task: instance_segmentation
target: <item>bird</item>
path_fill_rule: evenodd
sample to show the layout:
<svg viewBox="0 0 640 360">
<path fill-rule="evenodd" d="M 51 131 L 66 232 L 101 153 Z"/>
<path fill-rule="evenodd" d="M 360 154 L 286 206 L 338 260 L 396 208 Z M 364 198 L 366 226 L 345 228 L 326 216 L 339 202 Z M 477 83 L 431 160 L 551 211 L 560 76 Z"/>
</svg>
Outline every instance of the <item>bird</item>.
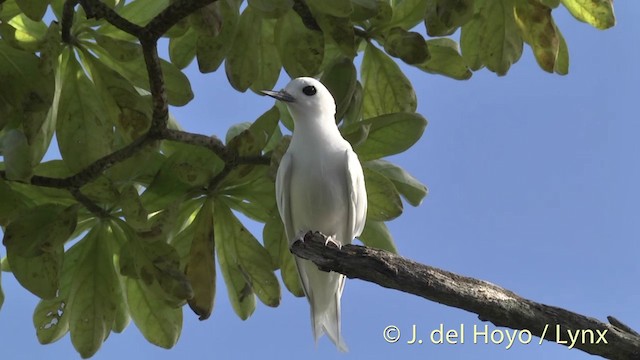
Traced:
<svg viewBox="0 0 640 360">
<path fill-rule="evenodd" d="M 326 237 L 325 246 L 335 246 L 339 248 L 361 235 L 365 225 L 367 210 L 367 197 L 363 169 L 357 155 L 348 141 L 343 138 L 336 123 L 336 105 L 333 96 L 321 82 L 311 77 L 300 77 L 292 80 L 280 91 L 263 90 L 262 92 L 286 104 L 294 123 L 294 127 L 290 144 L 279 165 L 276 176 L 276 200 L 279 213 L 290 245 L 297 241 L 304 241 L 303 236 L 310 231 L 319 232 Z M 346 278 L 341 273 L 321 271 L 312 261 L 294 257 L 303 289 L 310 306 L 312 329 L 315 342 L 325 333 L 340 351 L 348 351 L 341 332 L 341 300 Z"/>
</svg>

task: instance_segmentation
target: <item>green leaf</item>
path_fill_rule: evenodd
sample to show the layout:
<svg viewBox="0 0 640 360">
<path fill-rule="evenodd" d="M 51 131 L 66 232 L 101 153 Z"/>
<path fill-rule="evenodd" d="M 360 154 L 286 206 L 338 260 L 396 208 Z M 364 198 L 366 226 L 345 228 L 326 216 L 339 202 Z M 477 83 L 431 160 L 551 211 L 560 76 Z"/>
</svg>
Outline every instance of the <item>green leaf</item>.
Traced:
<svg viewBox="0 0 640 360">
<path fill-rule="evenodd" d="M 364 166 L 377 172 L 391 180 L 394 185 L 401 195 L 413 206 L 419 206 L 424 198 L 428 193 L 427 187 L 401 167 L 384 160 L 373 160 L 365 163 Z"/>
<path fill-rule="evenodd" d="M 259 30 L 259 44 L 256 52 L 258 68 L 258 76 L 252 84 L 250 88 L 257 93 L 261 90 L 270 89 L 274 87 L 279 77 L 282 66 L 275 43 L 275 20 L 265 19 L 261 21 L 261 27 Z"/>
<path fill-rule="evenodd" d="M 64 161 L 71 170 L 78 171 L 112 151 L 113 141 L 113 128 L 106 114 L 103 103 L 97 93 L 94 85 L 84 72 L 71 50 L 65 48 L 63 52 L 59 71 L 61 75 L 60 81 L 61 91 L 60 99 L 58 104 L 56 134 L 59 147 Z"/>
<path fill-rule="evenodd" d="M 364 95 L 363 102 L 363 115 L 365 119 L 385 114 L 400 112 L 415 112 L 417 105 L 417 101 L 415 92 L 410 82 L 403 73 L 395 62 L 372 44 L 368 43 L 366 48 L 361 70 L 361 76 L 363 84 Z"/>
<path fill-rule="evenodd" d="M 559 49 L 555 64 L 554 71 L 555 72 L 561 75 L 566 75 L 569 71 L 569 53 L 567 44 L 562 34 L 559 29 L 556 29 L 560 41 L 559 45 Z"/>
<path fill-rule="evenodd" d="M 393 12 L 392 17 L 385 27 L 387 29 L 394 27 L 400 27 L 406 30 L 410 30 L 422 21 L 427 9 L 427 0 L 396 0 L 392 2 Z"/>
<path fill-rule="evenodd" d="M 122 207 L 122 212 L 127 222 L 131 224 L 135 228 L 142 228 L 147 223 L 148 217 L 148 211 L 144 208 L 137 189 L 134 185 L 130 184 L 125 186 L 120 195 L 120 203 Z"/>
<path fill-rule="evenodd" d="M 7 248 L 8 253 L 24 257 L 33 257 L 52 252 L 62 249 L 64 244 L 75 230 L 77 219 L 77 206 L 66 207 L 58 205 L 48 204 L 35 207 L 28 210 L 23 213 L 8 225 L 4 233 L 3 243 Z"/>
<path fill-rule="evenodd" d="M 200 320 L 204 320 L 209 317 L 213 309 L 214 304 L 216 275 L 214 250 L 215 248 L 213 208 L 212 200 L 207 200 L 203 204 L 194 221 L 194 233 L 185 273 L 193 288 L 194 294 L 193 298 L 189 299 L 188 303 L 191 309 L 198 315 Z"/>
<path fill-rule="evenodd" d="M 141 45 L 136 42 L 132 42 L 100 34 L 96 32 L 95 35 L 95 39 L 98 45 L 104 49 L 116 60 L 120 62 L 126 62 L 141 58 L 143 55 Z"/>
<path fill-rule="evenodd" d="M 252 7 L 247 7 L 241 14 L 236 34 L 233 41 L 236 45 L 231 48 L 225 62 L 225 71 L 230 84 L 237 90 L 243 92 L 247 90 L 257 79 L 259 75 L 258 55 L 260 44 L 260 34 L 262 26 L 262 18 L 253 12 Z M 237 44 L 242 44 L 242 46 L 237 46 Z"/>
<path fill-rule="evenodd" d="M 23 132 L 17 129 L 12 129 L 5 132 L 4 135 L 0 139 L 0 154 L 3 155 L 7 181 L 8 180 L 28 182 L 32 174 L 31 159 L 29 146 L 27 142 L 27 139 Z"/>
<path fill-rule="evenodd" d="M 122 7 L 117 10 L 118 14 L 131 22 L 144 27 L 148 22 L 168 6 L 171 2 L 171 0 L 155 0 L 151 2 L 141 1 L 129 1 Z M 132 36 L 109 24 L 105 24 L 99 28 L 99 32 L 106 35 L 123 39 L 131 39 Z"/>
<path fill-rule="evenodd" d="M 294 11 L 290 11 L 278 20 L 275 27 L 275 41 L 278 52 L 284 68 L 291 78 L 295 78 L 303 76 L 313 76 L 319 73 L 324 55 L 324 37 L 322 32 L 309 30 L 302 22 L 299 16 Z"/>
<path fill-rule="evenodd" d="M 197 34 L 196 51 L 199 70 L 204 73 L 216 71 L 231 49 L 238 24 L 239 14 L 239 2 L 235 1 L 227 0 L 225 1 L 217 1 L 209 6 L 216 7 L 221 17 L 220 28 L 217 34 L 212 34 L 211 32 L 199 27 L 195 27 Z M 188 18 L 192 24 L 198 21 L 197 11 Z"/>
<path fill-rule="evenodd" d="M 615 25 L 616 21 L 613 9 L 613 0 L 561 0 L 562 3 L 576 19 L 587 23 L 601 30 L 610 28 Z"/>
<path fill-rule="evenodd" d="M 274 214 L 265 224 L 263 231 L 263 236 L 265 247 L 271 256 L 273 263 L 280 268 L 280 275 L 287 289 L 296 297 L 304 297 L 304 291 L 301 285 L 294 257 L 289 248 L 289 243 L 281 221 L 278 214 Z"/>
<path fill-rule="evenodd" d="M 419 69 L 429 73 L 442 75 L 459 80 L 465 80 L 470 78 L 472 74 L 465 61 L 459 52 L 458 44 L 454 41 L 448 38 L 431 39 L 426 41 L 431 57 L 425 63 L 414 65 Z"/>
<path fill-rule="evenodd" d="M 263 17 L 268 18 L 278 18 L 284 15 L 293 5 L 293 0 L 248 0 L 248 6 L 252 8 Z"/>
<path fill-rule="evenodd" d="M 362 84 L 357 80 L 352 97 L 349 102 L 348 107 L 345 114 L 343 118 L 343 124 L 347 125 L 361 120 L 362 116 L 363 100 L 363 89 Z"/>
<path fill-rule="evenodd" d="M 398 192 L 392 182 L 384 176 L 373 170 L 364 168 L 365 184 L 366 184 L 368 205 L 367 217 L 367 221 L 373 220 L 376 221 L 388 221 L 400 216 L 403 210 L 403 206 Z"/>
<path fill-rule="evenodd" d="M 334 97 L 336 104 L 336 120 L 340 121 L 346 112 L 355 91 L 357 79 L 357 71 L 352 61 L 344 57 L 340 57 L 329 65 L 324 71 L 320 80 L 327 88 Z"/>
<path fill-rule="evenodd" d="M 39 301 L 34 311 L 33 318 L 34 327 L 35 327 L 38 340 L 41 344 L 50 344 L 62 338 L 69 330 L 69 317 L 64 310 L 67 306 L 66 300 L 59 297 L 52 299 Z"/>
<path fill-rule="evenodd" d="M 422 135 L 427 124 L 426 119 L 419 114 L 415 113 L 393 113 L 379 116 L 344 126 L 341 130 L 343 136 L 349 140 L 353 134 L 357 134 L 360 129 L 365 128 L 367 135 L 366 140 L 354 146 L 354 149 L 358 155 L 361 161 L 365 161 L 379 158 L 403 152 L 417 142 Z"/>
<path fill-rule="evenodd" d="M 328 35 L 328 37 L 324 40 L 331 39 L 335 43 L 341 54 L 351 59 L 355 57 L 357 52 L 355 34 L 353 24 L 348 17 L 338 17 L 326 14 L 311 7 L 312 13 L 323 34 Z M 325 45 L 325 57 L 329 54 Z M 349 4 L 346 0 L 341 2 Z"/>
<path fill-rule="evenodd" d="M 37 20 L 35 21 L 22 14 L 20 14 L 9 21 L 8 23 L 15 31 L 12 36 L 18 44 L 20 48 L 31 51 L 38 51 L 47 32 L 47 26 L 41 21 Z"/>
<path fill-rule="evenodd" d="M 425 39 L 418 32 L 409 32 L 399 27 L 394 27 L 387 32 L 384 41 L 384 47 L 386 52 L 391 56 L 399 58 L 408 64 L 413 65 L 422 63 L 428 60 L 430 56 Z"/>
<path fill-rule="evenodd" d="M 0 202 L 0 225 L 5 229 L 8 224 L 15 218 L 18 216 L 22 209 L 23 209 L 28 205 L 28 201 L 26 197 L 12 189 L 5 180 L 0 178 L 0 199 L 3 199 Z"/>
<path fill-rule="evenodd" d="M 477 12 L 472 19 L 462 27 L 461 41 L 462 55 L 474 71 L 484 65 L 490 70 L 501 76 L 506 74 L 512 64 L 518 60 L 522 53 L 522 39 L 514 18 L 514 0 L 477 0 Z"/>
<path fill-rule="evenodd" d="M 380 4 L 381 0 L 351 0 L 351 4 L 353 8 L 353 13 L 352 11 L 351 16 L 352 21 L 357 22 L 363 22 L 376 16 L 380 11 Z"/>
<path fill-rule="evenodd" d="M 278 127 L 278 123 L 280 115 L 278 108 L 274 106 L 268 110 L 249 126 L 248 128 L 256 142 L 256 147 L 261 150 L 264 149 Z"/>
<path fill-rule="evenodd" d="M 515 11 L 515 19 L 523 35 L 523 39 L 530 45 L 537 61 L 540 67 L 547 72 L 554 72 L 560 48 L 560 40 L 558 34 L 558 30 L 553 20 L 550 8 L 532 1 L 524 1 L 516 4 Z"/>
<path fill-rule="evenodd" d="M 127 62 L 121 62 L 108 51 L 100 46 L 87 43 L 87 45 L 98 57 L 103 63 L 130 81 L 135 86 L 145 90 L 150 91 L 148 75 L 145 63 L 143 58 L 139 57 Z M 188 78 L 174 65 L 162 59 L 160 60 L 161 68 L 164 76 L 165 84 L 169 104 L 175 106 L 181 106 L 185 105 L 193 99 L 193 93 Z"/>
<path fill-rule="evenodd" d="M 326 14 L 337 17 L 348 17 L 352 13 L 353 9 L 351 1 L 337 0 L 307 0 L 307 4 L 312 8 Z"/>
<path fill-rule="evenodd" d="M 172 37 L 169 41 L 169 57 L 172 63 L 180 69 L 184 69 L 192 62 L 196 55 L 196 51 L 198 36 L 196 32 L 193 28 L 189 28 L 181 37 Z"/>
<path fill-rule="evenodd" d="M 15 0 L 18 6 L 31 20 L 36 21 L 40 21 L 46 12 L 50 0 Z"/>
<path fill-rule="evenodd" d="M 474 0 L 427 0 L 427 7 L 425 17 L 425 23 L 428 35 L 432 37 L 441 36 L 445 36 L 453 34 L 459 27 L 463 25 L 471 19 L 474 13 Z"/>
<path fill-rule="evenodd" d="M 166 349 L 172 348 L 177 342 L 181 333 L 183 318 L 182 309 L 172 307 L 145 288 L 141 280 L 136 280 L 130 278 L 126 279 L 127 299 L 132 319 L 147 341 Z"/>
<path fill-rule="evenodd" d="M 95 354 L 109 334 L 115 319 L 115 312 L 118 300 L 115 296 L 120 285 L 113 262 L 113 255 L 108 245 L 110 234 L 106 225 L 101 224 L 93 228 L 82 241 L 87 243 L 85 253 L 78 263 L 69 292 L 69 325 L 72 344 L 84 359 Z"/>
<path fill-rule="evenodd" d="M 227 286 L 229 295 L 233 308 L 241 319 L 247 319 L 255 309 L 255 303 L 254 292 L 265 305 L 274 307 L 278 305 L 280 300 L 280 291 L 279 284 L 273 273 L 274 267 L 268 252 L 239 221 L 231 212 L 229 208 L 219 201 L 214 202 L 216 249 L 221 270 Z"/>
<path fill-rule="evenodd" d="M 266 222 L 272 215 L 275 210 L 275 184 L 268 174 L 269 170 L 267 167 L 261 166 L 255 170 L 261 176 L 256 176 L 254 180 L 243 184 L 238 185 L 231 182 L 225 182 L 221 184 L 219 193 L 224 195 L 224 201 L 235 210 L 239 211 L 250 218 L 260 222 Z"/>
<path fill-rule="evenodd" d="M 359 238 L 366 246 L 384 250 L 397 254 L 398 252 L 391 235 L 385 223 L 380 221 L 367 220 L 363 231 Z"/>
</svg>

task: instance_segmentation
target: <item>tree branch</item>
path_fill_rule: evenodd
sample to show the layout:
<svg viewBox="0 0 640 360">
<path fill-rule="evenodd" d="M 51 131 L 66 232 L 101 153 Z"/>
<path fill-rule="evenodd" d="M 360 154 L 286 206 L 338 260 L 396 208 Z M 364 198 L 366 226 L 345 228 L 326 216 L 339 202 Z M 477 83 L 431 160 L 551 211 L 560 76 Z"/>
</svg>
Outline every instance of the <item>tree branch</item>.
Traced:
<svg viewBox="0 0 640 360">
<path fill-rule="evenodd" d="M 106 5 L 99 0 L 79 0 L 88 18 L 94 18 L 99 19 L 103 18 L 111 24 L 121 30 L 136 37 L 140 37 L 143 28 L 138 25 L 133 23 L 119 15 L 117 12 Z M 74 0 L 67 0 L 72 1 Z"/>
<path fill-rule="evenodd" d="M 632 359 L 640 359 L 640 338 L 633 330 L 601 322 L 595 319 L 560 308 L 539 303 L 523 298 L 508 290 L 485 281 L 459 275 L 444 270 L 421 264 L 385 251 L 354 245 L 345 245 L 340 249 L 324 246 L 325 237 L 318 233 L 307 233 L 302 241 L 295 242 L 291 248 L 292 253 L 302 258 L 313 261 L 320 269 L 340 272 L 350 278 L 357 278 L 375 283 L 381 286 L 413 294 L 442 304 L 459 308 L 478 314 L 480 320 L 489 321 L 496 325 L 519 330 L 526 330 L 535 336 L 566 345 L 570 345 L 569 333 L 581 335 L 573 346 L 589 353 L 611 359 L 627 360 Z M 581 337 L 587 334 L 586 341 Z"/>
<path fill-rule="evenodd" d="M 62 41 L 67 44 L 71 44 L 76 40 L 72 38 L 71 32 L 71 28 L 73 24 L 74 14 L 74 7 L 78 4 L 79 0 L 67 0 L 63 6 L 63 10 L 61 22 L 61 33 Z"/>
<path fill-rule="evenodd" d="M 144 29 L 145 36 L 147 36 L 149 40 L 156 41 L 172 27 L 182 19 L 205 6 L 206 6 L 218 0 L 176 0 L 148 23 Z"/>
</svg>

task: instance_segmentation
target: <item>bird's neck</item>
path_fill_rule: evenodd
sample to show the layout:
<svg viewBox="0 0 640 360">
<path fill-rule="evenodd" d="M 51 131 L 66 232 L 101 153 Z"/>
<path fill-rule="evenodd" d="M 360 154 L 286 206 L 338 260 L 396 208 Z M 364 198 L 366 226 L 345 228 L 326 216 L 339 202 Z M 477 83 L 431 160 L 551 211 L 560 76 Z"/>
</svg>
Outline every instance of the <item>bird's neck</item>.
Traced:
<svg viewBox="0 0 640 360">
<path fill-rule="evenodd" d="M 295 121 L 295 127 L 292 138 L 292 143 L 298 143 L 303 146 L 307 145 L 310 143 L 320 142 L 324 143 L 328 139 L 343 139 L 333 118 L 325 118 L 323 119 L 305 119 L 305 121 Z"/>
</svg>

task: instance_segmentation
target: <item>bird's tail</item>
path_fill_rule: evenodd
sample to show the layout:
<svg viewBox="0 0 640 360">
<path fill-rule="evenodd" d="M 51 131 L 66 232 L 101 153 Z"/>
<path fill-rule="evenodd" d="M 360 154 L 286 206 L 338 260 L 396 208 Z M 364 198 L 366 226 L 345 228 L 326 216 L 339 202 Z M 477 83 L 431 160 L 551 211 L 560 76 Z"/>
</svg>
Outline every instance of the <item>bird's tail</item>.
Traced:
<svg viewBox="0 0 640 360">
<path fill-rule="evenodd" d="M 345 276 L 341 274 L 333 272 L 325 272 L 318 269 L 317 266 L 310 261 L 296 258 L 296 261 L 302 284 L 310 304 L 313 335 L 316 342 L 325 332 L 339 350 L 344 352 L 349 351 L 341 335 L 341 308 L 340 301 L 344 286 L 345 280 Z"/>
</svg>

